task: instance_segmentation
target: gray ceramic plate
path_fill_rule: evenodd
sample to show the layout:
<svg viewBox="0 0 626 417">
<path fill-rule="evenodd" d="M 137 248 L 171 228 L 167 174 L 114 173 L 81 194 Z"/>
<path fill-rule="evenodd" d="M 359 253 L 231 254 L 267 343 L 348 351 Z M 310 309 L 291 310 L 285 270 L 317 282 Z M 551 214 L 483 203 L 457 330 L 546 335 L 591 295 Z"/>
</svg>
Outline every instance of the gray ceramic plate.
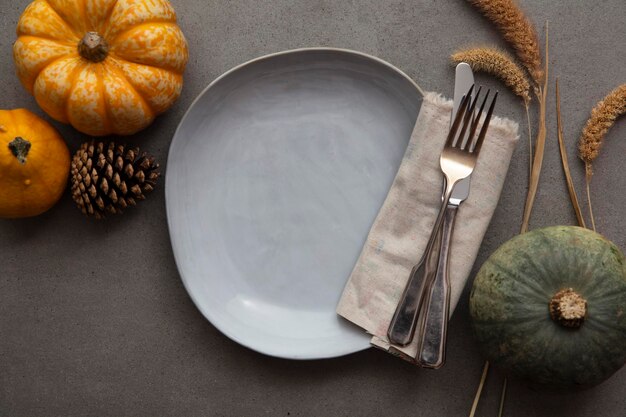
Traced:
<svg viewBox="0 0 626 417">
<path fill-rule="evenodd" d="M 422 100 L 416 84 L 400 70 L 376 58 L 348 50 L 317 48 L 284 52 L 256 59 L 227 72 L 209 85 L 191 105 L 175 133 L 169 153 L 166 181 L 167 215 L 174 254 L 184 285 L 198 308 L 208 320 L 230 338 L 257 351 L 284 358 L 303 359 L 334 357 L 368 348 L 370 339 L 360 330 L 336 316 L 335 307 L 372 224 L 392 182 L 408 142 Z"/>
</svg>

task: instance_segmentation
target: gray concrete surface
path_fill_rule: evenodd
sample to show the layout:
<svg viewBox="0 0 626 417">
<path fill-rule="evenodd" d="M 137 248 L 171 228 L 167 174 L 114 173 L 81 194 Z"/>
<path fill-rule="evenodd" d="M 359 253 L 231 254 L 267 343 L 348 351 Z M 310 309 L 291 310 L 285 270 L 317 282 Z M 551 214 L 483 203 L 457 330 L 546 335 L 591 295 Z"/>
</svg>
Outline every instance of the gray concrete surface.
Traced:
<svg viewBox="0 0 626 417">
<path fill-rule="evenodd" d="M 199 315 L 180 282 L 169 245 L 162 182 L 152 196 L 137 209 L 99 224 L 87 220 L 75 209 L 68 193 L 56 207 L 40 217 L 16 221 L 0 221 L 0 416 L 434 416 L 468 415 L 483 363 L 470 331 L 465 294 L 451 325 L 448 364 L 440 371 L 419 370 L 382 352 L 371 350 L 338 359 L 310 362 L 292 362 L 261 356 L 228 340 Z M 349 48 L 377 55 L 406 71 L 426 89 L 452 95 L 453 72 L 448 63 L 448 54 L 458 46 L 487 43 L 503 45 L 496 32 L 463 0 L 345 0 L 173 0 L 189 44 L 190 56 L 184 91 L 177 105 L 132 140 L 156 155 L 166 169 L 167 146 L 184 111 L 201 89 L 222 72 L 244 61 L 271 52 L 306 46 L 331 46 Z M 561 82 L 564 128 L 576 183 L 582 185 L 582 167 L 575 157 L 575 142 L 592 106 L 616 85 L 626 82 L 625 32 L 626 4 L 623 0 L 606 0 L 601 2 L 520 0 L 521 5 L 540 29 L 546 19 L 550 21 L 550 88 L 558 75 Z M 534 391 L 511 381 L 504 415 L 512 417 L 549 416 L 626 416 L 625 370 L 600 386 L 585 392 L 557 395 Z M 626 250 L 625 195 L 611 192 L 624 187 L 623 161 L 626 154 L 626 122 L 614 127 L 596 167 L 593 189 L 598 229 Z M 527 176 L 527 147 L 523 141 L 516 151 L 503 196 L 480 253 L 477 266 L 501 243 L 518 232 Z M 552 89 L 545 168 L 531 226 L 574 223 L 557 155 Z M 1 0 L 0 5 L 1 108 L 25 107 L 43 115 L 34 101 L 17 82 L 11 57 L 16 21 L 29 0 Z M 476 416 L 496 416 L 502 376 L 491 372 Z M 523 121 L 522 106 L 506 91 L 499 103 L 499 113 Z M 56 124 L 74 150 L 85 138 L 68 127 Z M 485 84 L 500 85 L 490 78 L 478 77 Z"/>
</svg>

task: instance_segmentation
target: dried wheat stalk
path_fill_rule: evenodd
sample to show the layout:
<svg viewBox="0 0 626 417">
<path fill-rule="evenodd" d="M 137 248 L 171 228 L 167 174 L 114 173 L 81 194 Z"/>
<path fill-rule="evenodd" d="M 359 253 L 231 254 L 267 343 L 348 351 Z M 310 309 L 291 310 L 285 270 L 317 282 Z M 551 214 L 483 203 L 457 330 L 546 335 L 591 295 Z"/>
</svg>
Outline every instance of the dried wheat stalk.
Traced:
<svg viewBox="0 0 626 417">
<path fill-rule="evenodd" d="M 476 412 L 477 408 L 484 386 L 488 373 L 490 365 L 489 361 L 485 361 L 482 372 L 480 381 L 472 406 L 469 417 L 474 417 Z"/>
<path fill-rule="evenodd" d="M 597 107 L 592 110 L 590 119 L 586 123 L 579 141 L 579 153 L 580 157 L 585 163 L 587 172 L 592 176 L 592 163 L 598 156 L 604 138 L 609 129 L 612 127 L 618 117 L 626 113 L 626 83 L 615 89 L 595 106 Z"/>
<path fill-rule="evenodd" d="M 572 205 L 576 215 L 579 226 L 586 228 L 586 224 L 582 212 L 571 175 L 563 133 L 561 112 L 560 103 L 560 96 L 559 81 L 557 77 L 555 85 L 557 125 L 557 135 L 563 170 L 566 178 L 566 181 Z"/>
<path fill-rule="evenodd" d="M 472 4 L 480 10 L 488 19 L 492 21 L 501 32 L 504 38 L 513 47 L 520 61 L 528 71 L 537 86 L 541 86 L 543 82 L 544 76 L 537 34 L 533 26 L 528 19 L 515 3 L 513 0 L 469 0 Z"/>
<path fill-rule="evenodd" d="M 516 64 L 511 56 L 504 52 L 494 48 L 488 47 L 476 47 L 478 48 L 464 49 L 456 52 L 450 57 L 454 63 L 466 62 L 471 66 L 474 71 L 481 71 L 495 76 L 503 81 L 505 85 L 511 89 L 513 93 L 522 98 L 527 107 L 530 100 L 529 92 L 530 88 L 530 84 L 523 70 Z"/>
<path fill-rule="evenodd" d="M 579 142 L 579 156 L 584 161 L 586 170 L 586 177 L 587 197 L 589 210 L 593 228 L 595 230 L 595 222 L 591 203 L 590 192 L 590 182 L 593 174 L 592 163 L 597 158 L 605 136 L 608 131 L 613 125 L 618 117 L 626 113 L 626 84 L 622 84 L 610 93 L 594 107 L 591 113 L 591 117 L 587 122 L 582 132 Z"/>
<path fill-rule="evenodd" d="M 504 405 L 506 397 L 508 379 L 505 376 L 501 393 L 499 406 L 498 417 L 502 417 L 503 415 Z"/>
<path fill-rule="evenodd" d="M 543 160 L 543 153 L 545 148 L 546 128 L 546 123 L 547 65 L 547 49 L 545 67 L 543 67 L 537 34 L 532 24 L 513 0 L 469 0 L 471 4 L 478 8 L 500 31 L 505 40 L 513 47 L 519 60 L 529 73 L 534 83 L 534 91 L 539 103 L 539 126 L 536 138 L 534 156 L 532 150 L 532 143 L 529 143 L 529 156 L 532 162 L 530 163 L 529 186 L 524 212 L 521 233 L 527 231 L 536 194 Z M 547 48 L 547 22 L 546 24 L 546 50 Z"/>
<path fill-rule="evenodd" d="M 536 92 L 539 104 L 539 125 L 535 143 L 535 151 L 532 166 L 530 182 L 524 209 L 523 220 L 520 233 L 525 233 L 528 229 L 531 215 L 538 187 L 542 166 L 545 148 L 545 143 L 547 134 L 546 123 L 546 107 L 548 86 L 549 50 L 548 22 L 546 22 L 545 33 L 545 64 L 543 85 L 537 87 Z"/>
</svg>

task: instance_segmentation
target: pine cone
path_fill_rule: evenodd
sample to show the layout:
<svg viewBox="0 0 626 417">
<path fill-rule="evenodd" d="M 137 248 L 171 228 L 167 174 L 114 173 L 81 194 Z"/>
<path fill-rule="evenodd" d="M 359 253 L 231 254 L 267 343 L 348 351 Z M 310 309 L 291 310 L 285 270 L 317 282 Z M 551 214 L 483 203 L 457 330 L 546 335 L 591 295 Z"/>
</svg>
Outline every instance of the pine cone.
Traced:
<svg viewBox="0 0 626 417">
<path fill-rule="evenodd" d="M 107 145 L 101 142 L 97 143 L 92 142 L 82 143 L 79 150 L 75 153 L 71 165 L 72 196 L 77 205 L 84 214 L 100 219 L 104 218 L 108 214 L 120 214 L 126 207 L 136 205 L 137 201 L 145 199 L 145 195 L 154 189 L 157 179 L 161 175 L 157 170 L 159 166 L 152 157 L 140 152 L 138 148 L 121 145 L 116 145 L 113 141 Z"/>
</svg>

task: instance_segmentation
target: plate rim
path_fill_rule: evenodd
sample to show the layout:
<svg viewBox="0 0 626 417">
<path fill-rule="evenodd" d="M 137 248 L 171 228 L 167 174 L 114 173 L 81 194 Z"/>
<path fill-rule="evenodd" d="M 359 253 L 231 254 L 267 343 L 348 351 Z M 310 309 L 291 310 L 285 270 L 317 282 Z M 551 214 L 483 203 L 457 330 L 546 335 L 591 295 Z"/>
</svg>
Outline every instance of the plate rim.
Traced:
<svg viewBox="0 0 626 417">
<path fill-rule="evenodd" d="M 422 97 L 425 93 L 418 84 L 402 70 L 387 61 L 370 54 L 345 48 L 327 47 L 306 47 L 280 51 L 264 55 L 251 59 L 233 67 L 220 75 L 212 81 L 194 98 L 185 111 L 176 128 L 169 146 L 167 160 L 169 162 L 181 128 L 191 111 L 197 103 L 206 93 L 223 79 L 245 67 L 273 58 L 286 55 L 310 52 L 333 52 L 355 56 L 373 61 L 384 66 L 396 73 L 409 82 Z M 271 357 L 294 360 L 311 360 L 335 358 L 366 350 L 373 346 L 369 343 L 361 348 L 356 349 L 352 348 L 337 349 L 334 353 L 303 356 L 282 354 L 276 351 L 262 350 L 242 340 L 223 326 L 217 324 L 211 314 L 202 307 L 189 287 L 188 280 L 183 273 L 179 264 L 180 256 L 172 238 L 171 207 L 171 198 L 168 197 L 170 186 L 168 186 L 170 177 L 166 169 L 165 178 L 165 206 L 170 244 L 173 254 L 176 268 L 186 292 L 196 308 L 208 322 L 228 338 L 245 347 L 257 352 Z"/>
</svg>

